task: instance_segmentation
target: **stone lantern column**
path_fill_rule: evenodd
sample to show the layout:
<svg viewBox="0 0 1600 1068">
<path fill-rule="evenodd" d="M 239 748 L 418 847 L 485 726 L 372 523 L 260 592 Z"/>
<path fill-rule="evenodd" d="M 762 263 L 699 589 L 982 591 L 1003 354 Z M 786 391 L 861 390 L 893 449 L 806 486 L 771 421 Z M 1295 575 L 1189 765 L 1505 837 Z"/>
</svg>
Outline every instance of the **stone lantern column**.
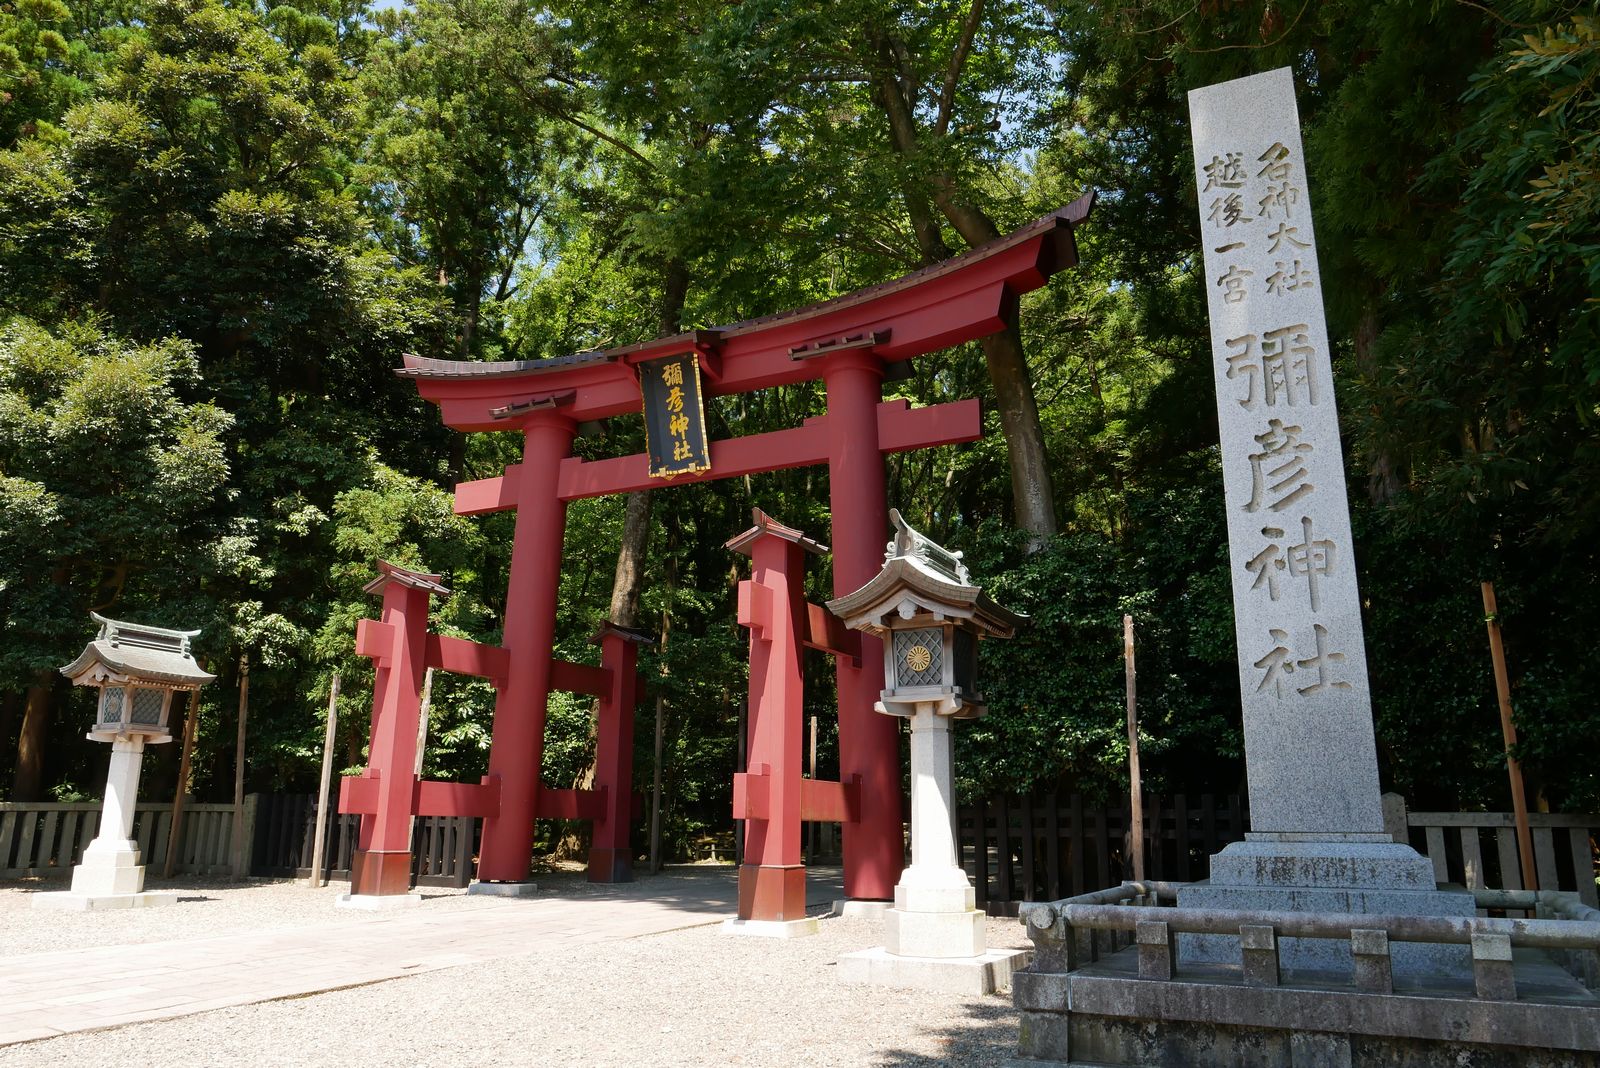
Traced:
<svg viewBox="0 0 1600 1068">
<path fill-rule="evenodd" d="M 886 915 L 885 948 L 894 955 L 938 958 L 979 956 L 985 949 L 984 914 L 976 910 L 974 889 L 959 862 L 955 823 L 952 716 L 939 713 L 936 702 L 919 703 L 910 717 L 911 839 L 912 864 L 904 870 L 895 891 L 894 905 Z"/>
<path fill-rule="evenodd" d="M 1009 637 L 1023 619 L 994 603 L 974 584 L 960 558 L 909 527 L 896 510 L 889 513 L 896 530 L 879 573 L 857 591 L 829 602 L 828 607 L 850 627 L 882 639 L 885 684 L 875 711 L 909 720 L 910 749 L 912 864 L 904 870 L 885 918 L 885 947 L 846 955 L 839 960 L 839 975 L 847 981 L 986 994 L 1008 981 L 1010 973 L 1027 960 L 1025 950 L 986 952 L 985 914 L 975 908 L 975 892 L 960 864 L 954 807 L 953 720 L 979 718 L 987 711 L 975 683 L 977 643 L 987 637 Z"/>
</svg>

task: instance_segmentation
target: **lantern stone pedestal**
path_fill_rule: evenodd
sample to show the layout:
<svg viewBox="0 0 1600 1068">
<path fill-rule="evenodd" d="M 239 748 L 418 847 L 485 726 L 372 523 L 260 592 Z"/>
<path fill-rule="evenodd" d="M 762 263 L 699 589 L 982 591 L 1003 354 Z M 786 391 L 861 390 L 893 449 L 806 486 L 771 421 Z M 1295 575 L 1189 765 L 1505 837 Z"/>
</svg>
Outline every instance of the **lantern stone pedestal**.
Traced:
<svg viewBox="0 0 1600 1068">
<path fill-rule="evenodd" d="M 987 709 L 975 685 L 978 641 L 988 637 L 1010 637 L 1022 618 L 997 605 L 974 586 L 959 553 L 950 552 L 911 528 L 895 509 L 889 512 L 896 531 L 880 573 L 858 591 L 827 604 L 848 626 L 883 639 L 886 685 L 875 710 L 909 720 L 910 744 L 912 861 L 896 886 L 893 906 L 885 914 L 885 946 L 840 957 L 837 974 L 845 981 L 963 993 L 989 993 L 1009 983 L 1011 973 L 1029 962 L 1029 950 L 986 950 L 985 914 L 975 908 L 975 892 L 959 862 L 954 803 L 953 720 L 980 718 Z"/>
<path fill-rule="evenodd" d="M 838 975 L 844 981 L 955 993 L 986 994 L 1009 985 L 1011 974 L 1028 964 L 1029 950 L 986 949 L 985 913 L 975 908 L 975 890 L 959 864 L 955 837 L 952 726 L 953 716 L 939 714 L 935 703 L 920 704 L 910 718 L 912 864 L 905 869 L 895 891 L 894 905 L 885 912 L 885 946 L 841 956 Z"/>
<path fill-rule="evenodd" d="M 140 734 L 115 739 L 113 746 L 99 834 L 84 851 L 82 860 L 73 870 L 71 890 L 34 894 L 32 907 L 77 911 L 148 907 L 175 903 L 176 893 L 143 891 L 145 871 L 138 846 L 131 836 L 144 741 Z"/>
</svg>

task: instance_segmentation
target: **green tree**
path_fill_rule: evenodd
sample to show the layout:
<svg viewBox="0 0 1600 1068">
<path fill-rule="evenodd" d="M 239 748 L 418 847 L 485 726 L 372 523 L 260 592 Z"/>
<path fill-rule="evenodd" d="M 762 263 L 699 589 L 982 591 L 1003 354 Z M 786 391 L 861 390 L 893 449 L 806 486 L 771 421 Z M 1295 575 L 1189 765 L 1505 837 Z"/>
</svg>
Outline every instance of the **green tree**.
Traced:
<svg viewBox="0 0 1600 1068">
<path fill-rule="evenodd" d="M 203 586 L 228 568 L 231 540 L 217 508 L 230 471 L 223 439 L 232 419 L 213 404 L 185 402 L 180 395 L 199 378 L 193 346 L 176 338 L 141 346 L 108 335 L 92 323 L 66 323 L 54 331 L 28 320 L 13 320 L 0 331 L 0 612 L 6 636 L 0 656 L 0 690 L 27 692 L 11 798 L 36 801 L 45 785 L 44 759 L 59 666 L 69 661 L 92 633 L 88 612 L 134 612 L 141 621 L 184 627 L 211 625 L 218 611 Z M 59 731 L 69 740 L 82 730 Z"/>
</svg>

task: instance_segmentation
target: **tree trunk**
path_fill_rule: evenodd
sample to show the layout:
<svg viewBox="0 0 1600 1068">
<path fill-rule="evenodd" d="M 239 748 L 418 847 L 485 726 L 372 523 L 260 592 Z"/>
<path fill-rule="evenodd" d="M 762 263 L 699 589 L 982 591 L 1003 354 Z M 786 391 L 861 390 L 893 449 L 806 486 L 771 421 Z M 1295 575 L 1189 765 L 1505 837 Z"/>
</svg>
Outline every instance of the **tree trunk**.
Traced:
<svg viewBox="0 0 1600 1068">
<path fill-rule="evenodd" d="M 33 683 L 27 688 L 23 722 L 18 741 L 16 766 L 11 800 L 19 802 L 35 802 L 42 799 L 44 758 L 51 708 L 55 672 L 47 669 L 36 674 Z"/>
<path fill-rule="evenodd" d="M 1029 548 L 1036 551 L 1057 529 L 1052 485 L 1038 409 L 1023 350 L 1019 328 L 1014 321 L 1004 330 L 981 341 L 995 393 L 1002 431 L 1008 445 L 1014 506 L 1017 526 L 1029 532 Z"/>
<path fill-rule="evenodd" d="M 609 612 L 609 620 L 618 626 L 634 628 L 637 624 L 640 597 L 648 545 L 652 499 L 651 492 L 646 490 L 627 494 L 622 540 L 617 561 Z"/>
<path fill-rule="evenodd" d="M 981 342 L 997 398 L 1002 430 L 1010 456 L 1015 522 L 1029 533 L 1029 548 L 1036 551 L 1057 530 L 1052 489 L 1042 429 L 1017 321 L 1018 313 L 1013 305 L 1009 327 Z M 908 189 L 905 202 L 921 254 L 928 259 L 945 246 L 928 206 L 928 198 L 967 244 L 974 248 L 1001 235 L 994 223 L 982 210 L 964 201 L 952 176 L 936 174 L 930 178 L 928 195 L 917 189 Z M 914 99 L 908 98 L 906 80 L 895 73 L 894 41 L 879 40 L 880 69 L 874 83 L 875 95 L 885 110 L 895 151 L 912 171 L 923 155 Z"/>
<path fill-rule="evenodd" d="M 1368 473 L 1368 491 L 1370 501 L 1375 504 L 1387 503 L 1400 493 L 1401 485 L 1397 463 L 1387 448 L 1380 444 L 1374 449 Z M 1379 333 L 1378 318 L 1375 310 L 1369 305 L 1363 312 L 1357 324 L 1354 341 L 1354 350 L 1358 369 L 1364 377 L 1370 378 L 1375 374 L 1376 346 Z"/>
<path fill-rule="evenodd" d="M 618 554 L 608 614 L 609 621 L 618 626 L 634 628 L 637 624 L 639 604 L 645 572 L 652 505 L 652 490 L 641 490 L 627 494 L 622 536 Z M 678 332 L 683 306 L 686 300 L 689 278 L 686 266 L 679 258 L 667 261 L 663 276 L 663 303 L 658 324 L 663 336 Z M 572 821 L 566 825 L 556 845 L 556 855 L 566 858 L 582 857 L 587 852 L 592 825 L 584 821 Z M 591 789 L 594 783 L 596 734 L 598 702 L 590 732 L 590 758 L 575 778 L 574 789 Z"/>
<path fill-rule="evenodd" d="M 0 698 L 0 749 L 9 746 L 11 742 L 12 733 L 16 726 L 18 713 L 22 706 L 23 694 L 19 691 L 7 691 Z"/>
</svg>

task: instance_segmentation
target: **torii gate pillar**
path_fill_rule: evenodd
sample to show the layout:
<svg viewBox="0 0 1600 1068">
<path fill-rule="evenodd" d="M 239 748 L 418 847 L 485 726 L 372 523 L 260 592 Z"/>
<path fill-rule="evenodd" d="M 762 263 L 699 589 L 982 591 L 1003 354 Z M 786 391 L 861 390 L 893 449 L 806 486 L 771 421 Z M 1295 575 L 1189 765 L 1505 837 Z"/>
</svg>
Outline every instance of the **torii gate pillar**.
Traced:
<svg viewBox="0 0 1600 1068">
<path fill-rule="evenodd" d="M 858 667 L 847 658 L 837 659 L 840 780 L 860 783 L 859 821 L 843 824 L 844 889 L 847 899 L 890 900 L 904 864 L 898 723 L 874 712 L 874 705 L 885 682 L 880 642 L 864 635 Z M 883 360 L 863 348 L 831 354 L 823 371 L 827 398 L 832 523 L 834 596 L 840 597 L 859 589 L 879 571 L 889 526 L 884 469 L 877 414 L 884 374 Z"/>
<path fill-rule="evenodd" d="M 654 640 L 641 632 L 608 623 L 590 640 L 602 648 L 602 667 L 606 675 L 606 690 L 598 702 L 594 788 L 602 794 L 601 813 L 593 825 L 592 844 L 588 858 L 588 878 L 590 882 L 629 882 L 633 880 L 630 835 L 634 724 L 639 691 L 637 664 L 639 644 L 654 644 Z"/>
<path fill-rule="evenodd" d="M 546 408 L 525 415 L 523 460 L 515 487 L 516 515 L 502 644 L 511 654 L 507 675 L 497 694 L 488 769 L 490 781 L 499 782 L 500 803 L 499 815 L 485 820 L 478 872 L 479 883 L 523 883 L 528 880 L 537 811 L 563 545 L 567 504 L 557 492 L 561 462 L 569 455 L 577 424 L 556 409 Z"/>
</svg>

